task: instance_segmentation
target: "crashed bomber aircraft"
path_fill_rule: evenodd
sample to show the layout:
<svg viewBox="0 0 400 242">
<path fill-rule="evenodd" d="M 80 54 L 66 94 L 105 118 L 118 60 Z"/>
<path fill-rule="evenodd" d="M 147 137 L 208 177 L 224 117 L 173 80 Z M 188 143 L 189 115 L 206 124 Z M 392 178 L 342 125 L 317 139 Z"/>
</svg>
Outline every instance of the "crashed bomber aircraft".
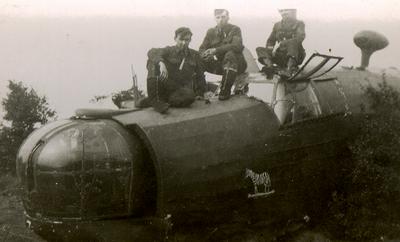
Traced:
<svg viewBox="0 0 400 242">
<path fill-rule="evenodd" d="M 62 236 L 77 235 L 82 237 L 121 236 L 132 238 L 141 236 L 140 225 L 166 225 L 190 218 L 213 220 L 222 217 L 229 220 L 236 213 L 247 214 L 252 220 L 261 215 L 268 218 L 299 215 L 314 207 L 310 198 L 318 193 L 329 177 L 335 160 L 345 156 L 347 138 L 351 136 L 363 106 L 367 107 L 367 101 L 363 96 L 362 86 L 367 79 L 373 86 L 381 79 L 379 75 L 353 70 L 338 71 L 331 77 L 327 74 L 342 58 L 315 54 L 290 80 L 282 80 L 276 75 L 270 80 L 260 73 L 252 57 L 247 59 L 249 65 L 248 72 L 237 81 L 235 90 L 244 90 L 247 84 L 249 89 L 247 94 L 236 95 L 226 102 L 211 98 L 211 103 L 196 101 L 191 108 L 171 109 L 167 115 L 158 114 L 151 109 L 133 110 L 78 110 L 76 116 L 48 124 L 32 133 L 20 149 L 17 161 L 17 171 L 23 187 L 23 202 L 26 212 L 27 224 L 37 233 L 47 236 Z"/>
</svg>

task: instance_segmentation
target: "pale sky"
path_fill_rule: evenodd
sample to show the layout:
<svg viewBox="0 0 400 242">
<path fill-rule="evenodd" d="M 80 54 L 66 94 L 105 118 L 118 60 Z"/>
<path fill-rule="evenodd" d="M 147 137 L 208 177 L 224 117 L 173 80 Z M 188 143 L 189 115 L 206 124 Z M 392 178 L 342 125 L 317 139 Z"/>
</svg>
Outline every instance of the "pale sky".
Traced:
<svg viewBox="0 0 400 242">
<path fill-rule="evenodd" d="M 61 117 L 69 117 L 77 107 L 93 107 L 86 105 L 94 95 L 107 94 L 130 87 L 130 65 L 134 64 L 138 74 L 140 88 L 145 89 L 146 51 L 152 47 L 173 44 L 171 34 L 176 26 L 189 25 L 196 34 L 191 46 L 196 49 L 207 28 L 214 25 L 213 12 L 214 8 L 225 8 L 230 11 L 232 22 L 241 24 L 246 46 L 254 52 L 256 47 L 265 44 L 265 39 L 273 25 L 273 21 L 267 23 L 266 18 L 280 20 L 278 8 L 298 8 L 298 18 L 307 22 L 307 37 L 304 45 L 309 54 L 316 51 L 323 53 L 332 48 L 333 53 L 345 57 L 345 65 L 355 65 L 359 63 L 360 52 L 352 43 L 352 38 L 356 32 L 366 28 L 380 32 L 389 38 L 391 42 L 388 48 L 374 55 L 371 65 L 380 67 L 397 66 L 400 32 L 400 0 L 173 0 L 0 0 L 0 100 L 5 96 L 7 80 L 16 80 L 21 81 L 48 97 L 51 107 L 55 108 Z M 163 16 L 202 16 L 208 19 L 180 18 L 178 22 L 171 18 L 159 18 Z M 146 18 L 134 19 L 116 17 L 137 17 L 140 16 L 157 16 L 157 19 Z M 89 17 L 105 16 L 116 21 L 108 21 L 108 18 L 89 18 Z M 254 17 L 259 17 L 260 23 L 254 22 Z M 86 17 L 84 21 L 73 17 Z M 2 114 L 2 108 L 0 104 L 0 122 Z M 137 36 L 138 31 L 143 34 Z M 205 21 L 197 23 L 192 21 Z M 115 108 L 108 99 L 111 106 Z"/>
<path fill-rule="evenodd" d="M 231 12 L 231 16 L 250 17 L 278 16 L 277 8 L 297 8 L 299 18 L 333 20 L 354 19 L 374 19 L 382 21 L 400 20 L 400 1 L 396 0 L 283 0 L 0 0 L 0 17 L 18 17 L 41 16 L 51 17 L 80 16 L 174 16 L 180 15 L 201 16 L 205 16 L 212 15 L 213 8 L 226 8 Z"/>
</svg>

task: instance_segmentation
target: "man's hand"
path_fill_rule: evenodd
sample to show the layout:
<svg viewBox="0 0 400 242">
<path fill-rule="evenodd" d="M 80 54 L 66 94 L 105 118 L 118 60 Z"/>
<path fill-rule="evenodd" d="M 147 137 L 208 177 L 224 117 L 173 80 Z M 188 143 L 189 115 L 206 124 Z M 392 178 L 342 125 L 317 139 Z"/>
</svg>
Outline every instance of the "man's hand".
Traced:
<svg viewBox="0 0 400 242">
<path fill-rule="evenodd" d="M 215 48 L 211 48 L 209 49 L 208 49 L 201 54 L 201 57 L 204 59 L 210 59 L 216 54 L 216 50 Z"/>
<path fill-rule="evenodd" d="M 282 40 L 280 43 L 279 41 L 279 46 L 286 47 L 287 47 L 287 46 L 291 39 L 286 39 Z"/>
<path fill-rule="evenodd" d="M 159 63 L 160 79 L 161 81 L 165 81 L 168 77 L 168 71 L 165 65 L 161 60 Z"/>
<path fill-rule="evenodd" d="M 216 49 L 215 48 L 211 48 L 209 49 L 208 49 L 205 51 L 206 55 L 211 56 L 215 55 L 216 53 Z"/>
<path fill-rule="evenodd" d="M 272 51 L 272 56 L 275 56 L 276 52 L 280 46 L 281 44 L 281 42 L 279 42 L 275 44 Z"/>
</svg>

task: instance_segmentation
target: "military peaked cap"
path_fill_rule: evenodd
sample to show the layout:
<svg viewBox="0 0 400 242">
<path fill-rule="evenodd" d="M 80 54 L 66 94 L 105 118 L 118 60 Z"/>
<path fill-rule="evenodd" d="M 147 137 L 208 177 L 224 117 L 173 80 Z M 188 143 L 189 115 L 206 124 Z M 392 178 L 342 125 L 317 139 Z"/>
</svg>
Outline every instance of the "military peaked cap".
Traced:
<svg viewBox="0 0 400 242">
<path fill-rule="evenodd" d="M 215 9 L 214 12 L 215 17 L 217 15 L 218 15 L 226 13 L 226 15 L 229 15 L 229 11 L 225 9 Z"/>
<path fill-rule="evenodd" d="M 278 10 L 280 14 L 289 13 L 291 13 L 296 14 L 297 10 L 295 9 L 280 9 Z"/>
</svg>

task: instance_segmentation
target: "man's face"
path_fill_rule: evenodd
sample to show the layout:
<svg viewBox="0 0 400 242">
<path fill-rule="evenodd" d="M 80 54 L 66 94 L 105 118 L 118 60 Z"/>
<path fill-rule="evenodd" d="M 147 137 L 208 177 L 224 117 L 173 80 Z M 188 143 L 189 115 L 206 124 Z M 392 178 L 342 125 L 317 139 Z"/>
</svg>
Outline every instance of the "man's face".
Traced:
<svg viewBox="0 0 400 242">
<path fill-rule="evenodd" d="M 224 26 L 228 23 L 229 17 L 227 13 L 226 12 L 222 12 L 222 13 L 215 15 L 215 19 L 218 26 L 220 27 Z"/>
<path fill-rule="evenodd" d="M 189 46 L 189 44 L 191 40 L 191 35 L 189 34 L 185 34 L 187 35 L 183 36 L 179 34 L 176 38 L 175 36 L 176 45 L 178 48 L 183 49 L 187 49 Z"/>
<path fill-rule="evenodd" d="M 296 13 L 293 11 L 285 11 L 281 13 L 282 19 L 284 21 L 291 20 L 295 20 L 296 18 Z"/>
</svg>

